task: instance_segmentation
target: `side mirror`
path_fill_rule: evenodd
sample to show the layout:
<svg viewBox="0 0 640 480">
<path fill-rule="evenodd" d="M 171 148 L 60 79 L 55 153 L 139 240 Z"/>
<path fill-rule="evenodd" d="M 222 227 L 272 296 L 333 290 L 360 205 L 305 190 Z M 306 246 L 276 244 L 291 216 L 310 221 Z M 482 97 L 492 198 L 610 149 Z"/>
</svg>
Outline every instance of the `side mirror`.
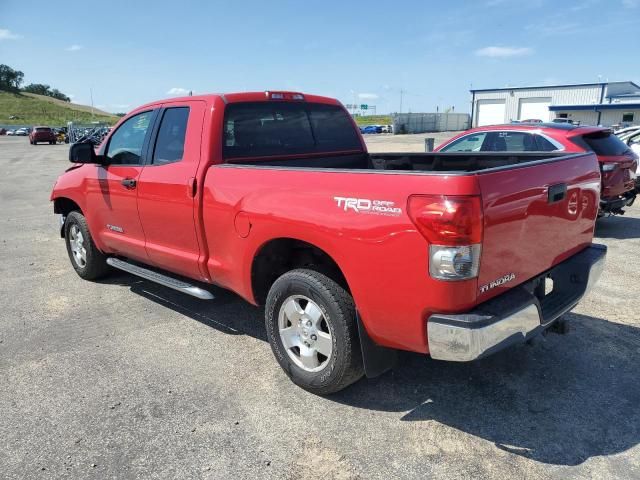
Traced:
<svg viewBox="0 0 640 480">
<path fill-rule="evenodd" d="M 96 155 L 93 143 L 75 143 L 70 147 L 69 154 L 69 161 L 73 163 L 78 163 L 97 164 L 101 163 L 100 158 Z"/>
</svg>

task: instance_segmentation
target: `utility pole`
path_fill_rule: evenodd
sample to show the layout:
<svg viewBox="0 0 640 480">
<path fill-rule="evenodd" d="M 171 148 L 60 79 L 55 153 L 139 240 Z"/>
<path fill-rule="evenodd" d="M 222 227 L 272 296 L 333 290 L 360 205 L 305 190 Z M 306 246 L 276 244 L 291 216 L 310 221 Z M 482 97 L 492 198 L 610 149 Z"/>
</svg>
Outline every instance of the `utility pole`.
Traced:
<svg viewBox="0 0 640 480">
<path fill-rule="evenodd" d="M 352 113 L 355 117 L 356 111 L 356 92 L 353 90 L 351 90 L 353 102 L 352 105 Z"/>
<path fill-rule="evenodd" d="M 94 118 L 94 105 L 92 92 L 92 88 L 90 86 L 90 90 L 91 108 L 91 112 L 92 122 Z"/>
<path fill-rule="evenodd" d="M 402 111 L 402 107 L 403 97 L 404 90 L 402 89 L 400 89 L 400 105 L 399 112 L 401 115 Z"/>
</svg>

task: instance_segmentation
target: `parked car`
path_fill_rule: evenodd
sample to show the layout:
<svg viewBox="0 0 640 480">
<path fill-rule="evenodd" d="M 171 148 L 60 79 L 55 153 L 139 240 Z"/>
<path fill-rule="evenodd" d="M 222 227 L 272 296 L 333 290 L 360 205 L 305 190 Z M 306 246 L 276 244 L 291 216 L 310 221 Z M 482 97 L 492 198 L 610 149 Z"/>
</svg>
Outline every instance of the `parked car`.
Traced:
<svg viewBox="0 0 640 480">
<path fill-rule="evenodd" d="M 5 135 L 7 134 L 7 130 L 3 128 L 0 128 L 0 135 Z"/>
<path fill-rule="evenodd" d="M 536 125 L 511 124 L 480 127 L 465 131 L 437 147 L 435 151 L 448 152 L 473 152 L 496 151 L 531 152 L 545 152 L 558 151 L 567 153 L 593 151 L 598 157 L 602 174 L 602 186 L 600 202 L 600 214 L 624 214 L 623 208 L 632 204 L 636 198 L 635 183 L 636 172 L 638 165 L 638 156 L 606 128 L 600 127 L 580 127 L 576 125 L 557 123 L 545 123 Z"/>
<path fill-rule="evenodd" d="M 622 141 L 634 152 L 637 157 L 640 157 L 640 127 L 636 127 L 625 128 L 623 132 L 617 132 L 616 135 Z M 636 185 L 636 194 L 640 194 L 640 161 L 639 165 L 636 170 L 635 187 Z"/>
<path fill-rule="evenodd" d="M 623 134 L 624 135 L 628 135 L 637 131 L 640 130 L 640 126 L 636 125 L 637 126 L 631 126 L 615 130 L 614 129 L 614 134 L 620 138 L 622 139 Z"/>
<path fill-rule="evenodd" d="M 555 118 L 550 122 L 552 123 L 565 124 L 569 124 L 578 126 L 580 125 L 580 121 L 575 121 L 571 119 L 558 117 L 559 118 Z"/>
<path fill-rule="evenodd" d="M 15 135 L 15 130 L 11 129 L 7 130 L 7 131 L 6 135 L 11 136 Z"/>
<path fill-rule="evenodd" d="M 52 145 L 55 145 L 57 140 L 55 132 L 50 127 L 46 126 L 35 126 L 29 135 L 30 144 L 35 145 L 41 142 L 46 142 Z"/>
<path fill-rule="evenodd" d="M 14 134 L 14 135 L 19 136 L 28 136 L 29 134 L 29 133 L 28 129 L 24 128 L 19 128 L 21 129 L 16 130 Z"/>
<path fill-rule="evenodd" d="M 518 122 L 523 123 L 542 123 L 544 122 L 540 119 L 525 119 Z"/>
<path fill-rule="evenodd" d="M 374 134 L 381 133 L 382 131 L 381 127 L 374 125 L 368 125 L 370 126 L 366 126 L 361 129 L 361 133 L 368 134 Z"/>
<path fill-rule="evenodd" d="M 74 165 L 58 178 L 51 196 L 73 268 L 82 279 L 95 280 L 117 268 L 201 299 L 214 298 L 206 283 L 229 289 L 255 305 L 264 305 L 266 334 L 277 361 L 295 384 L 320 395 L 336 392 L 366 375 L 377 376 L 393 365 L 396 349 L 419 352 L 444 361 L 470 361 L 531 338 L 555 326 L 562 315 L 578 303 L 601 273 L 607 248 L 591 243 L 598 209 L 600 172 L 596 156 L 591 152 L 562 155 L 555 153 L 462 153 L 370 154 L 350 115 L 336 99 L 291 92 L 256 92 L 186 97 L 149 103 L 132 111 L 120 121 L 96 152 L 92 143 L 73 143 L 68 154 Z"/>
</svg>

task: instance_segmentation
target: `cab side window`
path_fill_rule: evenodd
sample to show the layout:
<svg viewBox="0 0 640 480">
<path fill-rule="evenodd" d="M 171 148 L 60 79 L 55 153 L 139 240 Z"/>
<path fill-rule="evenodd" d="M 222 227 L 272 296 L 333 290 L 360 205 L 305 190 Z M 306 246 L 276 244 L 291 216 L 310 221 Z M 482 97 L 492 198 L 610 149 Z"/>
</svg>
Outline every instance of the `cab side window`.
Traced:
<svg viewBox="0 0 640 480">
<path fill-rule="evenodd" d="M 150 123 L 153 116 L 153 111 L 148 111 L 133 116 L 124 122 L 113 134 L 109 140 L 109 144 L 107 148 L 106 155 L 108 164 L 119 165 L 138 165 L 142 164 L 142 151 L 146 135 L 149 129 Z"/>
<path fill-rule="evenodd" d="M 157 165 L 162 165 L 181 161 L 183 157 L 186 131 L 189 114 L 189 107 L 178 107 L 165 109 L 159 128 L 156 142 L 152 159 L 152 164 Z"/>
</svg>

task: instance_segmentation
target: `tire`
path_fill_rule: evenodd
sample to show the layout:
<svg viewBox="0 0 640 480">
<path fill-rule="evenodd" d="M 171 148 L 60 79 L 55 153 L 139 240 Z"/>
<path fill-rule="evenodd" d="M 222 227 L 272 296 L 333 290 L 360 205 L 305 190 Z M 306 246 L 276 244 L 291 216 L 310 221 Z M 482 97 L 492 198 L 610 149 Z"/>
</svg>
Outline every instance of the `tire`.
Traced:
<svg viewBox="0 0 640 480">
<path fill-rule="evenodd" d="M 106 263 L 106 256 L 97 249 L 90 234 L 85 218 L 79 211 L 73 211 L 67 216 L 64 227 L 66 247 L 72 266 L 80 277 L 86 280 L 95 280 L 104 277 L 111 271 L 111 267 Z"/>
<path fill-rule="evenodd" d="M 354 302 L 350 294 L 330 278 L 313 270 L 297 269 L 284 274 L 275 281 L 268 294 L 265 309 L 265 321 L 268 340 L 279 364 L 295 384 L 315 394 L 326 395 L 342 390 L 362 377 L 364 372 L 357 327 Z M 285 347 L 283 338 L 287 338 L 289 347 Z"/>
</svg>

